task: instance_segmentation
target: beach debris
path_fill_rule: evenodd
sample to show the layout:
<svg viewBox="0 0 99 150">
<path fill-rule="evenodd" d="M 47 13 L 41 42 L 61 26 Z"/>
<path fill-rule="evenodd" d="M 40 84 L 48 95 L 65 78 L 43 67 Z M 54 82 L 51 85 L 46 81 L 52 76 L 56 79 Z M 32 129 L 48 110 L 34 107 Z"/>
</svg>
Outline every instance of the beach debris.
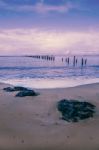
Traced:
<svg viewBox="0 0 99 150">
<path fill-rule="evenodd" d="M 24 143 L 24 140 L 21 140 L 21 143 Z"/>
<path fill-rule="evenodd" d="M 35 96 L 40 95 L 33 90 L 23 87 L 19 86 L 14 86 L 16 87 L 7 87 L 2 90 L 5 90 L 7 92 L 19 92 L 14 96 L 19 97 L 31 96 Z"/>
<path fill-rule="evenodd" d="M 79 120 L 83 120 L 88 118 L 93 117 L 93 115 L 95 112 L 95 106 L 92 104 L 88 102 L 75 100 L 70 100 L 62 99 L 64 100 L 60 100 L 58 103 L 57 107 L 59 111 L 60 111 L 62 115 L 62 119 L 67 121 L 70 122 L 78 122 Z"/>
<path fill-rule="evenodd" d="M 16 94 L 16 97 L 20 97 L 31 96 L 38 96 L 39 94 L 32 90 L 27 90 L 29 89 L 21 91 Z"/>
</svg>

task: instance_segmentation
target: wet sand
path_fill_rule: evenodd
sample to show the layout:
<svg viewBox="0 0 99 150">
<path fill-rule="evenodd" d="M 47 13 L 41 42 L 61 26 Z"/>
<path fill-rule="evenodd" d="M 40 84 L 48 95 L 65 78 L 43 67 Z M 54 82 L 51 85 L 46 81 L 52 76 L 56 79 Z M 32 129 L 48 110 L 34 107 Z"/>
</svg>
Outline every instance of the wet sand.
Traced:
<svg viewBox="0 0 99 150">
<path fill-rule="evenodd" d="M 99 84 L 93 84 L 80 86 L 71 88 L 57 89 L 35 90 L 41 94 L 35 97 L 29 97 L 21 98 L 15 97 L 16 92 L 10 93 L 6 92 L 2 90 L 3 88 L 9 86 L 1 83 L 0 86 L 0 150 L 99 150 Z M 61 120 L 61 115 L 59 111 L 58 113 L 57 106 L 57 102 L 62 99 L 65 99 L 63 98 L 71 99 L 84 100 L 88 102 L 90 102 L 96 106 L 96 112 L 93 118 L 88 119 L 81 121 L 77 123 L 70 123 L 63 120 Z"/>
</svg>

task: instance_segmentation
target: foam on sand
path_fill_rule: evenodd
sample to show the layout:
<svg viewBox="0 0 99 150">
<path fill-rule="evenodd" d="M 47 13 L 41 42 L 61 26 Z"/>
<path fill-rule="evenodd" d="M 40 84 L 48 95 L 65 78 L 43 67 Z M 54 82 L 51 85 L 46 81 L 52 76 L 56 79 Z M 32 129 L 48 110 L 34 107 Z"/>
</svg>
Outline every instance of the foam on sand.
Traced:
<svg viewBox="0 0 99 150">
<path fill-rule="evenodd" d="M 86 78 L 82 77 L 76 78 L 75 77 L 73 78 L 57 79 L 36 79 L 30 78 L 18 79 L 14 79 L 2 80 L 0 81 L 7 84 L 11 84 L 15 86 L 22 86 L 30 88 L 41 89 L 57 88 L 61 88 L 74 87 L 76 86 L 90 84 L 95 83 L 99 83 L 99 78 Z"/>
</svg>

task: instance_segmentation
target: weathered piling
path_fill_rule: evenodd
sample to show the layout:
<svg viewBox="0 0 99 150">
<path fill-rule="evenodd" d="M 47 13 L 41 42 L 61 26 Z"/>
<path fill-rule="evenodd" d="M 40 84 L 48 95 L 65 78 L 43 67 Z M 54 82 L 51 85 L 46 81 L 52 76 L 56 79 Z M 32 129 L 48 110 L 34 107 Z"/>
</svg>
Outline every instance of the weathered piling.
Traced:
<svg viewBox="0 0 99 150">
<path fill-rule="evenodd" d="M 70 62 L 69 56 L 67 59 L 68 66 Z"/>
<path fill-rule="evenodd" d="M 81 61 L 81 65 L 83 68 L 84 64 L 84 59 L 82 57 Z"/>
<path fill-rule="evenodd" d="M 75 66 L 76 62 L 76 57 L 74 55 L 73 62 L 73 66 Z"/>
<path fill-rule="evenodd" d="M 87 64 L 87 59 L 85 59 L 85 67 Z"/>
<path fill-rule="evenodd" d="M 78 62 L 78 61 L 76 58 L 76 66 Z"/>
</svg>

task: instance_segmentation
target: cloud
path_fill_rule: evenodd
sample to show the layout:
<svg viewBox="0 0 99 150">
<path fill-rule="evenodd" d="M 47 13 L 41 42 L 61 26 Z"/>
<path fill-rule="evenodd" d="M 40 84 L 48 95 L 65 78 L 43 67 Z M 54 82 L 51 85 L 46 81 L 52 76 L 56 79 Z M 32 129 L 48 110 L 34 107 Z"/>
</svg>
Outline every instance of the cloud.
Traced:
<svg viewBox="0 0 99 150">
<path fill-rule="evenodd" d="M 53 12 L 67 12 L 71 9 L 75 8 L 74 5 L 70 4 L 70 3 L 63 5 L 56 6 L 54 5 L 55 6 L 51 5 L 47 5 L 42 3 L 38 3 L 34 6 L 22 6 L 18 8 L 18 10 L 23 11 L 30 11 L 28 12 L 32 11 L 30 12 L 34 11 L 40 13 Z"/>
<path fill-rule="evenodd" d="M 93 32 L 87 31 L 89 32 L 68 32 L 50 31 L 46 31 L 39 29 L 9 29 L 11 30 L 5 29 L 7 30 L 0 30 L 0 54 L 19 54 L 17 55 L 26 54 L 36 54 L 40 53 L 57 54 L 66 54 L 67 52 L 72 53 L 91 53 L 89 52 L 95 53 L 99 53 L 99 43 L 98 41 L 99 33 L 94 31 Z"/>
<path fill-rule="evenodd" d="M 45 11 L 50 11 L 63 12 L 69 12 L 69 11 L 74 9 L 78 9 L 78 6 L 69 2 L 66 3 L 61 5 L 51 6 L 53 5 L 44 5 L 45 9 Z"/>
<path fill-rule="evenodd" d="M 43 2 L 45 1 L 38 1 L 34 3 L 30 3 L 30 1 L 24 0 L 23 1 L 25 2 L 23 3 L 16 3 L 16 1 L 12 1 L 13 2 L 12 4 L 10 0 L 10 3 L 8 3 L 8 0 L 1 0 L 0 3 L 0 8 L 5 10 L 19 12 L 35 12 L 39 13 L 54 12 L 61 12 L 59 13 L 67 12 L 73 9 L 77 9 L 78 6 L 73 3 L 72 3 L 68 1 L 64 3 L 60 3 L 60 5 L 56 5 L 58 4 L 56 2 L 53 6 L 53 2 L 52 4 L 46 3 Z"/>
</svg>

